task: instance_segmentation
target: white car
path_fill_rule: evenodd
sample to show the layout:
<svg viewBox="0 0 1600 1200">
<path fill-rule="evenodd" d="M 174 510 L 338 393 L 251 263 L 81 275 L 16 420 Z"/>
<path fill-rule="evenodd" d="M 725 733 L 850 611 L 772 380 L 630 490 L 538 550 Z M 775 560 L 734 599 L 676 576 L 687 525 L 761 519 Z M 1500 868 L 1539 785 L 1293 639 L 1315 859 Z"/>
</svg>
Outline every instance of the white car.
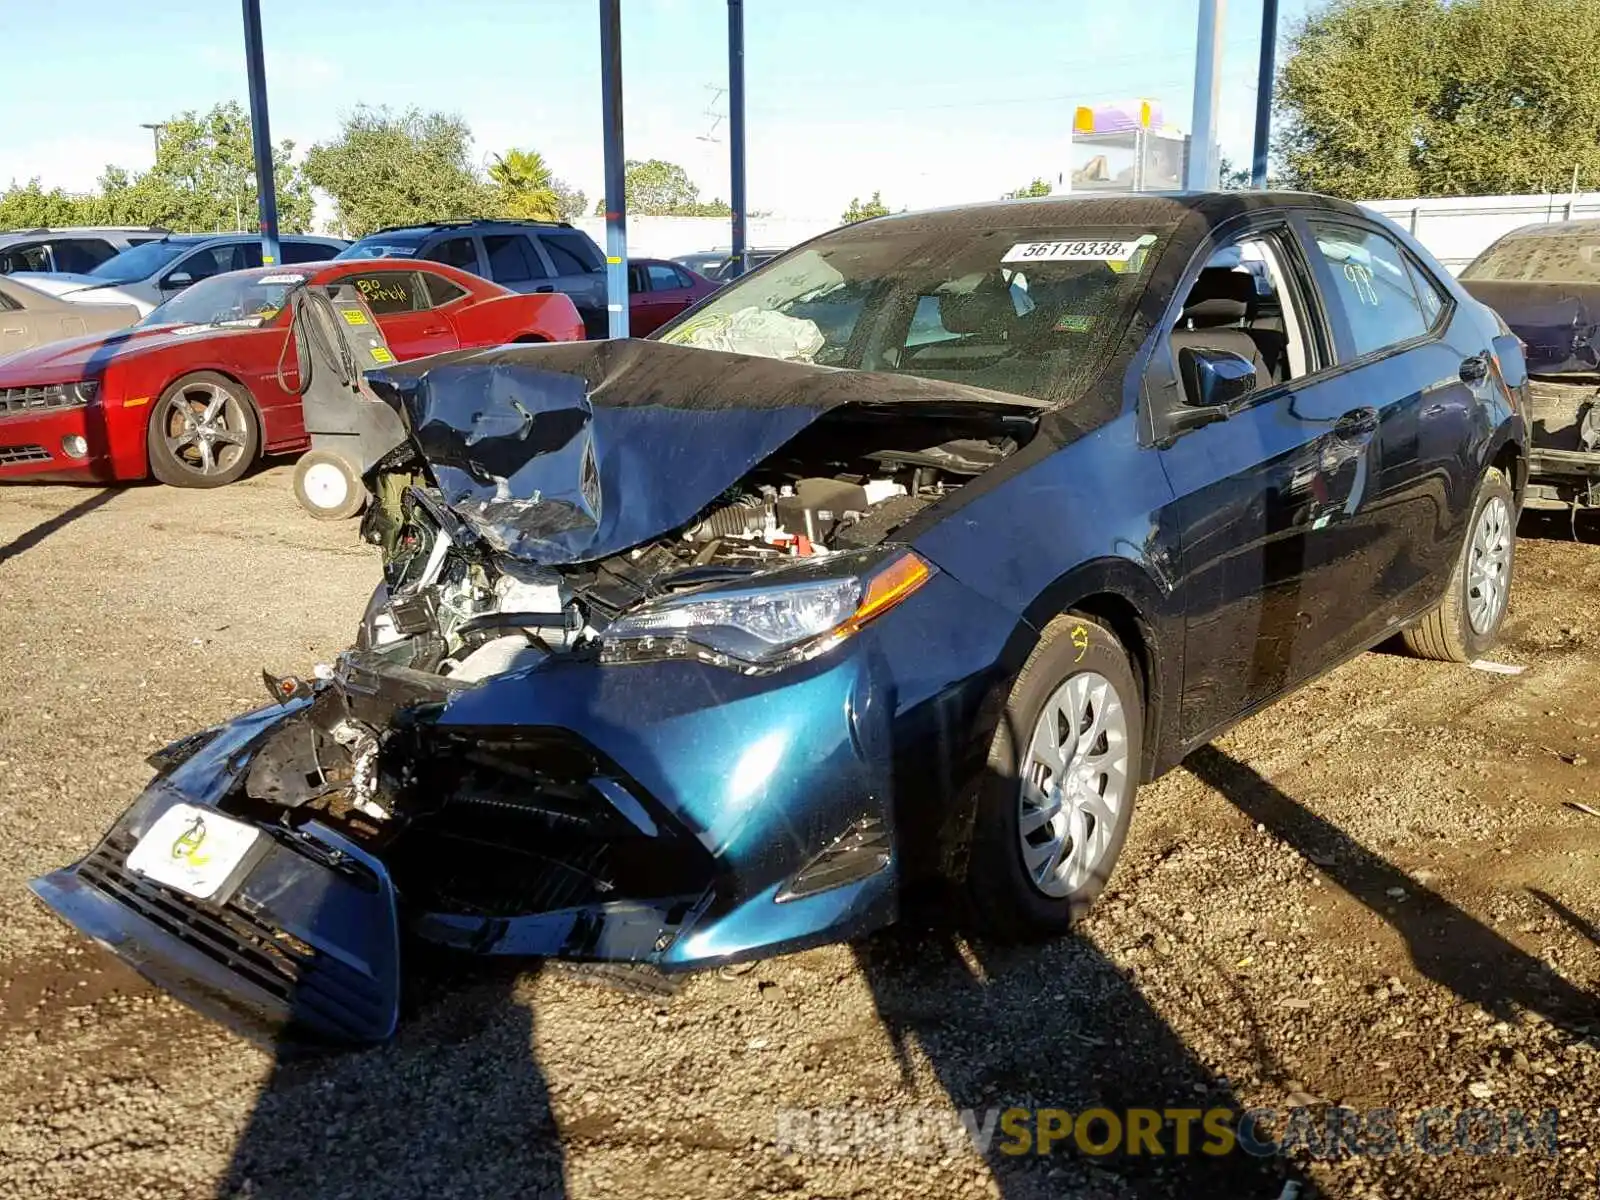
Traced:
<svg viewBox="0 0 1600 1200">
<path fill-rule="evenodd" d="M 169 235 L 132 247 L 98 265 L 86 274 L 20 272 L 10 275 L 45 293 L 76 303 L 134 305 L 142 316 L 193 283 L 225 272 L 262 266 L 260 235 L 238 233 L 225 235 L 207 234 Z M 330 237 L 291 235 L 280 238 L 282 260 L 285 265 L 329 260 L 349 244 L 344 240 Z"/>
</svg>

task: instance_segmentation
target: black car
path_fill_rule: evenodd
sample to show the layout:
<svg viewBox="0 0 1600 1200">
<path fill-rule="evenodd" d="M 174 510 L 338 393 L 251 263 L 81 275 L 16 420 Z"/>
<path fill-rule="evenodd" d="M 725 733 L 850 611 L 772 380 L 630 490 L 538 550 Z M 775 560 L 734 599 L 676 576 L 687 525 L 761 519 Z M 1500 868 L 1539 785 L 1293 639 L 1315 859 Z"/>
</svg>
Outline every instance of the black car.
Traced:
<svg viewBox="0 0 1600 1200">
<path fill-rule="evenodd" d="M 1495 310 L 1524 345 L 1530 377 L 1531 436 L 1529 506 L 1556 509 L 1600 507 L 1600 220 L 1591 219 L 1526 226 L 1502 236 L 1461 272 L 1460 282 L 1467 292 Z"/>
<path fill-rule="evenodd" d="M 408 436 L 382 463 L 364 533 L 385 552 L 385 572 L 350 648 L 321 680 L 269 679 L 274 703 L 160 751 L 157 778 L 83 861 L 33 883 L 53 909 L 194 1003 L 368 1041 L 394 1030 L 402 957 L 416 941 L 472 953 L 615 960 L 688 970 L 854 936 L 894 920 L 909 886 L 944 880 L 1002 937 L 1063 933 L 1105 886 L 1130 827 L 1136 790 L 1234 722 L 1395 634 L 1424 657 L 1469 661 L 1494 643 L 1506 610 L 1527 441 L 1519 345 L 1409 237 L 1347 203 L 1298 194 L 1033 199 L 868 220 L 813 239 L 713 295 L 650 338 L 457 351 L 368 375 Z"/>
<path fill-rule="evenodd" d="M 442 222 L 382 229 L 359 239 L 338 258 L 415 257 L 446 263 L 523 293 L 564 292 L 574 301 L 590 337 L 605 337 L 607 330 L 605 258 L 593 239 L 570 223 L 480 219 Z"/>
</svg>

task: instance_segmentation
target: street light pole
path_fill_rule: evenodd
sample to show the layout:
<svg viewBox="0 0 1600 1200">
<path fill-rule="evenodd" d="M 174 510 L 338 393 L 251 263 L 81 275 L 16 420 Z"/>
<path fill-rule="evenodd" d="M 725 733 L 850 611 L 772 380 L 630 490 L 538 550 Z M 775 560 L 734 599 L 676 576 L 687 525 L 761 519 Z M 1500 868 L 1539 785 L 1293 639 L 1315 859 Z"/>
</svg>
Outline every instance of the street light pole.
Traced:
<svg viewBox="0 0 1600 1200">
<path fill-rule="evenodd" d="M 141 123 L 141 127 L 150 130 L 152 134 L 155 154 L 158 159 L 159 156 L 160 136 L 162 132 L 167 127 L 167 123 L 163 122 L 155 122 L 153 123 Z"/>
<path fill-rule="evenodd" d="M 601 55 L 604 173 L 606 237 L 608 333 L 611 338 L 628 338 L 629 318 L 627 283 L 625 175 L 623 140 L 623 114 L 620 0 L 599 0 Z"/>
<path fill-rule="evenodd" d="M 1213 190 L 1217 185 L 1214 157 L 1219 103 L 1221 46 L 1219 31 L 1225 7 L 1225 0 L 1199 0 L 1193 109 L 1189 151 L 1185 174 L 1185 188 L 1190 191 Z"/>
<path fill-rule="evenodd" d="M 730 147 L 731 259 L 729 269 L 733 277 L 741 276 L 746 268 L 747 231 L 746 224 L 746 170 L 743 0 L 728 0 L 729 106 Z"/>
<path fill-rule="evenodd" d="M 242 0 L 254 163 L 258 194 L 259 220 L 262 244 L 262 261 L 264 265 L 276 265 L 280 256 L 274 170 L 269 125 L 259 0 Z"/>
</svg>

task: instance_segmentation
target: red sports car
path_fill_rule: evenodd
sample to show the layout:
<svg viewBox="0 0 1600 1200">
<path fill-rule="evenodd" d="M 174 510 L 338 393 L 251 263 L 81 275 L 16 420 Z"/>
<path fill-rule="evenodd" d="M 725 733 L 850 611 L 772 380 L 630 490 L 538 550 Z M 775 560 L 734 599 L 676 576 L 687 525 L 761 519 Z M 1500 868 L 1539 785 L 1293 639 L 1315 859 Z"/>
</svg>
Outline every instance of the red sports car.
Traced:
<svg viewBox="0 0 1600 1200">
<path fill-rule="evenodd" d="M 396 358 L 411 359 L 451 350 L 524 341 L 579 340 L 585 331 L 571 300 L 561 293 L 521 294 L 444 264 L 390 259 L 258 268 L 215 276 L 178 294 L 132 328 L 50 344 L 0 359 L 0 480 L 115 482 L 155 478 L 179 486 L 212 487 L 235 481 L 262 454 L 297 453 L 307 446 L 299 396 L 279 383 L 280 360 L 286 383 L 297 384 L 294 352 L 283 353 L 289 333 L 284 297 L 300 284 L 353 283 L 360 289 Z"/>
</svg>

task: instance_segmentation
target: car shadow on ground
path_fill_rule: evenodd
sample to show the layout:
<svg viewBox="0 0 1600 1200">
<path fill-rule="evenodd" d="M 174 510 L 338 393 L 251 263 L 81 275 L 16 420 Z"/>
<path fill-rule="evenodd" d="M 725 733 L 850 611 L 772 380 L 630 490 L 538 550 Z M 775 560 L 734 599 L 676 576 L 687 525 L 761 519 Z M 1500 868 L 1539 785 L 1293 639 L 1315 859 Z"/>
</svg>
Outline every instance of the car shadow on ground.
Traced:
<svg viewBox="0 0 1600 1200">
<path fill-rule="evenodd" d="M 1184 766 L 1250 818 L 1314 864 L 1335 884 L 1402 935 L 1416 970 L 1461 998 L 1502 1020 L 1516 1020 L 1520 1010 L 1533 1011 L 1563 1030 L 1581 1034 L 1594 1019 L 1598 998 L 1576 987 L 1549 967 L 1286 794 L 1255 770 L 1212 745 L 1191 753 Z"/>
<path fill-rule="evenodd" d="M 67 525 L 105 505 L 118 494 L 118 490 L 106 488 L 98 491 L 59 513 L 44 520 L 0 547 L 0 564 L 33 548 Z"/>
<path fill-rule="evenodd" d="M 565 1195 L 564 1155 L 533 1046 L 534 1015 L 513 993 L 528 964 L 455 960 L 418 964 L 407 980 L 411 990 L 396 1038 L 365 1051 L 280 1054 L 235 1150 L 218 1197 L 233 1200 L 303 1200 L 307 1197 L 382 1197 L 386 1200 L 474 1200 L 480 1196 L 552 1200 Z"/>
</svg>

